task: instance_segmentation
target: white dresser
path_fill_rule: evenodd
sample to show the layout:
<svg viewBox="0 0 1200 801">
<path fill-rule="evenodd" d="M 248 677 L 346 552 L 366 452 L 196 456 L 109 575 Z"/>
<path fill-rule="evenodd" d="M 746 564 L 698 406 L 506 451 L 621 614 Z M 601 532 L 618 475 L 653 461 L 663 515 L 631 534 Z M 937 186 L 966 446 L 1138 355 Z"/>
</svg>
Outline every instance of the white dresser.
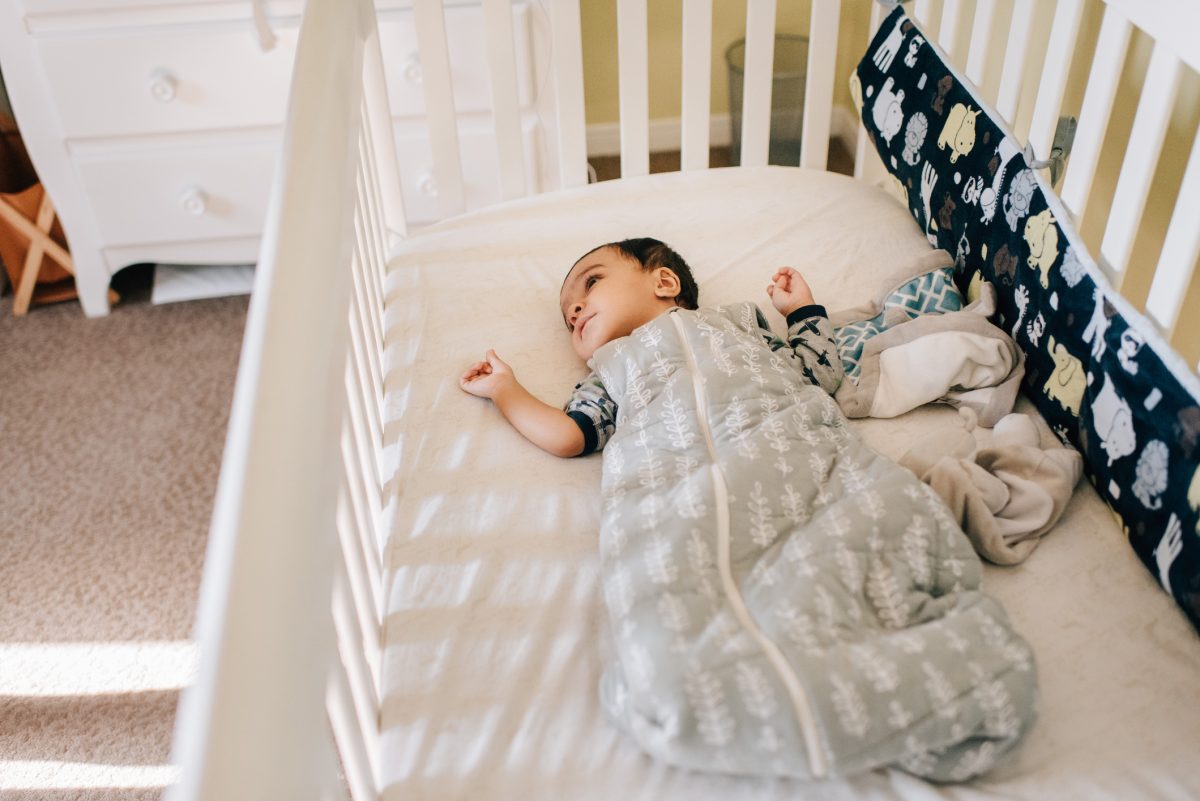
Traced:
<svg viewBox="0 0 1200 801">
<path fill-rule="evenodd" d="M 258 20 L 253 0 L 0 0 L 0 63 L 20 129 L 37 170 L 59 212 L 76 265 L 76 280 L 85 314 L 96 316 L 108 313 L 107 290 L 112 273 L 132 263 L 214 264 L 255 262 L 271 180 L 279 148 L 302 0 L 261 1 Z M 418 116 L 425 106 L 412 10 L 404 0 L 379 0 L 380 33 L 406 208 L 411 223 L 431 222 L 439 216 L 429 136 Z M 490 89 L 485 55 L 483 15 L 476 0 L 446 0 L 445 17 L 468 209 L 500 200 L 497 154 L 491 147 Z M 540 7 L 514 2 L 514 27 L 518 34 L 517 71 L 529 188 L 539 192 L 552 171 L 539 129 L 550 114 L 541 78 L 549 49 Z"/>
</svg>

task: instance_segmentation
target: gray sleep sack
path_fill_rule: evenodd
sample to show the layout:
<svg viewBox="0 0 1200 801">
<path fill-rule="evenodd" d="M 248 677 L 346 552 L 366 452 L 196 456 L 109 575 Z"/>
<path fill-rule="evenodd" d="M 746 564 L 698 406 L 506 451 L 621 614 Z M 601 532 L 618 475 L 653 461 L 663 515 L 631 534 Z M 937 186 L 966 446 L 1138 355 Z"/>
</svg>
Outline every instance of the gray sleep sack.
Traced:
<svg viewBox="0 0 1200 801">
<path fill-rule="evenodd" d="M 935 495 L 911 473 L 869 449 L 849 427 L 830 394 L 804 381 L 795 359 L 768 346 L 762 314 L 753 302 L 696 311 L 675 309 L 596 351 L 591 364 L 616 408 L 617 426 L 603 451 L 602 579 L 615 647 L 599 688 L 606 712 L 650 754 L 681 767 L 745 774 L 814 778 L 844 776 L 891 764 L 936 781 L 962 781 L 987 770 L 1020 741 L 1035 720 L 1036 678 L 1031 649 L 1012 629 L 1000 604 L 980 591 L 981 565 L 971 545 Z"/>
</svg>

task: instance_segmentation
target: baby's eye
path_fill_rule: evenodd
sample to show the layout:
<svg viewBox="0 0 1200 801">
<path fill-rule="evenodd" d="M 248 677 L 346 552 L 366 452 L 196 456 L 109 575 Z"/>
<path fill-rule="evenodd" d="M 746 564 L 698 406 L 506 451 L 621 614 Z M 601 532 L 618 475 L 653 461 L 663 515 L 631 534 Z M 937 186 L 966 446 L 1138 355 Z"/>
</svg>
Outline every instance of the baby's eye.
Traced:
<svg viewBox="0 0 1200 801">
<path fill-rule="evenodd" d="M 599 280 L 599 276 L 593 275 L 587 278 L 585 282 L 585 289 L 590 289 L 593 285 L 593 284 Z"/>
</svg>

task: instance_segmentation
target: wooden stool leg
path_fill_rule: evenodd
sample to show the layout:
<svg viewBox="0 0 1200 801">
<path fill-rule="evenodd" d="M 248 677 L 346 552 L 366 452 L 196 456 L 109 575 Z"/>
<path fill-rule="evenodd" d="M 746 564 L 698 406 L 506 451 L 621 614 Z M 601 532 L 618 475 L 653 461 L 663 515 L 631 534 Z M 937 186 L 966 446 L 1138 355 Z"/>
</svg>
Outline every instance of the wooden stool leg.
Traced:
<svg viewBox="0 0 1200 801">
<path fill-rule="evenodd" d="M 37 233 L 30 236 L 30 241 L 19 285 L 15 289 L 13 312 L 15 316 L 24 315 L 28 310 L 46 249 L 45 244 L 49 237 L 49 233 L 54 217 L 54 209 L 47 194 L 43 194 L 35 221 Z"/>
</svg>

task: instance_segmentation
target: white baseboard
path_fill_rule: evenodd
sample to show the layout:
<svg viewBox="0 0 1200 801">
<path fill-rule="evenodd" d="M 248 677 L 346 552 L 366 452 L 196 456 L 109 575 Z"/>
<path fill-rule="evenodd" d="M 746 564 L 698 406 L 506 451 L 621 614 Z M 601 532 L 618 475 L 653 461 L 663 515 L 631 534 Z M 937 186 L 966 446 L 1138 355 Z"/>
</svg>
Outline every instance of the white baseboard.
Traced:
<svg viewBox="0 0 1200 801">
<path fill-rule="evenodd" d="M 586 132 L 588 157 L 618 156 L 620 152 L 620 123 L 600 123 L 587 126 Z M 651 152 L 675 151 L 681 148 L 680 118 L 660 118 L 649 121 L 649 147 Z M 854 152 L 857 139 L 859 121 L 853 111 L 842 106 L 834 106 L 831 119 L 831 136 L 841 141 L 848 151 Z M 710 147 L 728 146 L 731 142 L 732 134 L 729 113 L 713 115 L 710 119 Z"/>
</svg>

